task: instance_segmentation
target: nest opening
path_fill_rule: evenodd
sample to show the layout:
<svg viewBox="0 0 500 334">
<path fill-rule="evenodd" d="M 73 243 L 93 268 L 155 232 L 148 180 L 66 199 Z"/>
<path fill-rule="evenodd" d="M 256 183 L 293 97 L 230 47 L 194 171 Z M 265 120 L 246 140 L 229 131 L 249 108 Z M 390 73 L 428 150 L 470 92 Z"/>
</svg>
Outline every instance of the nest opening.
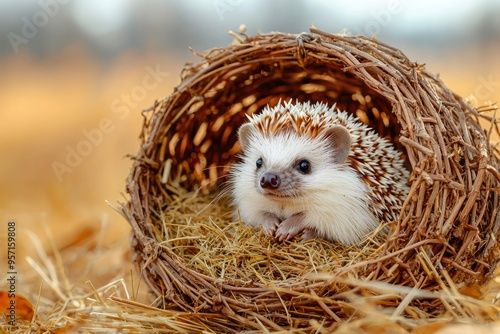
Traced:
<svg viewBox="0 0 500 334">
<path fill-rule="evenodd" d="M 450 285 L 484 281 L 496 264 L 497 240 L 500 228 L 498 158 L 479 123 L 480 114 L 421 66 L 408 60 L 399 50 L 367 38 L 332 35 L 312 28 L 311 33 L 296 35 L 277 33 L 240 37 L 240 43 L 206 52 L 200 64 L 187 64 L 181 75 L 182 82 L 168 98 L 158 102 L 146 114 L 142 137 L 143 142 L 128 181 L 129 202 L 123 212 L 133 228 L 131 238 L 134 260 L 147 283 L 159 298 L 159 305 L 172 305 L 186 311 L 219 313 L 231 316 L 212 325 L 222 330 L 237 329 L 275 328 L 285 324 L 304 327 L 313 319 L 325 324 L 334 324 L 353 316 L 355 307 L 347 307 L 345 293 L 368 296 L 357 282 L 369 280 L 422 289 L 441 290 Z M 229 217 L 232 212 L 224 201 L 215 201 L 214 193 L 223 182 L 240 149 L 236 136 L 238 127 L 246 121 L 246 116 L 289 99 L 301 102 L 323 102 L 354 114 L 382 137 L 390 139 L 403 154 L 411 174 L 409 181 L 411 188 L 398 222 L 391 223 L 389 236 L 374 231 L 367 242 L 350 248 L 326 242 L 302 242 L 296 240 L 280 245 Z M 443 299 L 426 297 L 407 304 L 406 313 L 415 316 L 415 307 L 423 318 L 440 312 Z M 395 304 L 400 297 L 392 295 L 383 297 L 374 289 L 368 295 L 380 297 L 369 302 Z"/>
<path fill-rule="evenodd" d="M 230 74 L 220 75 L 217 82 L 201 91 L 187 102 L 187 112 L 176 121 L 175 133 L 168 143 L 169 150 L 161 160 L 173 159 L 174 166 L 181 164 L 184 174 L 194 174 L 195 183 L 186 178 L 180 185 L 187 189 L 192 189 L 194 185 L 201 185 L 208 193 L 225 180 L 221 175 L 227 174 L 229 166 L 234 162 L 239 151 L 236 135 L 238 127 L 247 120 L 246 116 L 260 111 L 267 105 L 273 107 L 280 101 L 323 102 L 330 106 L 335 103 L 337 108 L 354 114 L 363 122 L 368 125 L 382 137 L 388 138 L 405 157 L 406 148 L 398 142 L 401 126 L 393 112 L 391 102 L 378 92 L 366 85 L 363 80 L 340 68 L 326 68 L 320 60 L 312 61 L 305 66 L 285 63 L 275 56 L 260 60 L 250 68 L 243 66 L 233 69 Z M 213 157 L 210 162 L 205 157 L 209 150 L 220 152 L 220 157 Z M 406 168 L 411 169 L 410 163 Z"/>
</svg>

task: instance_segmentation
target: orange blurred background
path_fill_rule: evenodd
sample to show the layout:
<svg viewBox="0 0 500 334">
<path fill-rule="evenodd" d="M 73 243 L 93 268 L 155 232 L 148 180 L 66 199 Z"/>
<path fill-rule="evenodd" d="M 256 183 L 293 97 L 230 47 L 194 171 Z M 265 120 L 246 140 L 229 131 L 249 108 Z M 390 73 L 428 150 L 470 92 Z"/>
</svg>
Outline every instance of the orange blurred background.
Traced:
<svg viewBox="0 0 500 334">
<path fill-rule="evenodd" d="M 500 6 L 494 1 L 478 1 L 473 4 L 463 1 L 444 1 L 439 6 L 431 1 L 406 4 L 394 9 L 382 1 L 357 1 L 341 6 L 321 1 L 276 1 L 272 3 L 257 1 L 251 4 L 241 1 L 213 1 L 200 4 L 189 1 L 180 4 L 174 1 L 156 2 L 110 1 L 107 7 L 96 1 L 77 1 L 70 3 L 46 0 L 25 5 L 14 5 L 12 1 L 0 1 L 0 33 L 3 37 L 0 49 L 0 226 L 5 226 L 10 219 L 16 221 L 18 234 L 17 257 L 20 266 L 25 265 L 25 256 L 35 256 L 36 249 L 28 231 L 38 236 L 46 248 L 50 242 L 45 227 L 50 228 L 56 247 L 63 247 L 86 231 L 100 229 L 106 225 L 105 243 L 127 246 L 129 229 L 127 222 L 108 205 L 125 201 L 125 184 L 132 163 L 126 154 L 135 154 L 139 148 L 138 138 L 142 124 L 141 111 L 172 92 L 179 81 L 179 75 L 185 61 L 196 61 L 187 46 L 198 51 L 230 43 L 232 39 L 227 32 L 243 23 L 247 25 L 249 34 L 277 30 L 298 33 L 306 30 L 313 24 L 322 30 L 338 32 L 345 28 L 353 34 L 377 35 L 378 39 L 399 48 L 413 60 L 426 64 L 431 72 L 438 73 L 451 89 L 477 106 L 500 101 L 500 25 L 498 21 Z M 38 31 L 28 38 L 22 33 L 29 33 L 26 22 L 31 22 Z M 4 246 L 7 229 L 1 228 L 0 240 Z M 0 272 L 4 271 L 5 251 L 0 249 L 2 262 Z M 109 23 L 114 14 L 124 16 L 117 22 Z M 53 5 L 48 10 L 40 3 Z"/>
</svg>

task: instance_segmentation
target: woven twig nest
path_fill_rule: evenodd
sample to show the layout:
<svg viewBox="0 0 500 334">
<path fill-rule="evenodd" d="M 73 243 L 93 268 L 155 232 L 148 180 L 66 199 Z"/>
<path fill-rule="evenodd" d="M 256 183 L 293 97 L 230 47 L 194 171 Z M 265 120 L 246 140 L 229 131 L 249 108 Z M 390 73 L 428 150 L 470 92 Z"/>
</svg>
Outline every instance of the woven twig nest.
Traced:
<svg viewBox="0 0 500 334">
<path fill-rule="evenodd" d="M 209 327 L 227 330 L 308 326 L 314 319 L 326 327 L 354 316 L 347 306 L 355 295 L 381 295 L 376 290 L 353 282 L 382 282 L 437 292 L 452 284 L 462 285 L 485 280 L 497 262 L 497 240 L 500 228 L 498 154 L 489 143 L 488 134 L 479 124 L 481 113 L 466 103 L 420 65 L 407 59 L 401 51 L 372 39 L 333 35 L 311 28 L 311 32 L 298 35 L 275 33 L 252 36 L 238 35 L 234 45 L 205 52 L 200 63 L 187 65 L 182 73 L 182 82 L 169 97 L 155 104 L 145 115 L 141 149 L 135 160 L 128 182 L 130 200 L 123 210 L 132 227 L 132 245 L 134 260 L 145 281 L 158 297 L 157 305 L 205 315 Z M 408 183 L 411 188 L 398 222 L 390 224 L 390 235 L 377 235 L 361 245 L 349 248 L 324 241 L 302 242 L 297 239 L 281 245 L 233 219 L 226 202 L 215 200 L 210 194 L 217 193 L 239 151 L 236 130 L 246 119 L 246 115 L 258 112 L 267 104 L 274 106 L 279 100 L 320 101 L 354 113 L 403 152 L 411 175 Z M 439 312 L 442 301 L 426 297 L 406 304 L 428 313 Z M 381 299 L 394 306 L 402 297 L 392 295 Z M 498 132 L 498 124 L 491 127 Z"/>
</svg>

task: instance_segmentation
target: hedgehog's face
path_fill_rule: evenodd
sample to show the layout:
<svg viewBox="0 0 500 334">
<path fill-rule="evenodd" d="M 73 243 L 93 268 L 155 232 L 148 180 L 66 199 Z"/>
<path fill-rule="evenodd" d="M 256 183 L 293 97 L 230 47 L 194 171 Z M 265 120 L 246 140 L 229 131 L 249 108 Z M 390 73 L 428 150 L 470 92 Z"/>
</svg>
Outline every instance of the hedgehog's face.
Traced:
<svg viewBox="0 0 500 334">
<path fill-rule="evenodd" d="M 261 194 L 271 199 L 297 199 L 310 195 L 315 191 L 320 191 L 325 182 L 323 181 L 325 177 L 336 177 L 332 173 L 342 168 L 350 151 L 350 135 L 343 126 L 335 126 L 325 130 L 323 134 L 315 138 L 311 138 L 305 135 L 300 136 L 294 131 L 282 131 L 271 137 L 263 135 L 251 124 L 246 124 L 240 128 L 239 135 L 240 142 L 243 149 L 245 172 L 256 190 Z"/>
</svg>

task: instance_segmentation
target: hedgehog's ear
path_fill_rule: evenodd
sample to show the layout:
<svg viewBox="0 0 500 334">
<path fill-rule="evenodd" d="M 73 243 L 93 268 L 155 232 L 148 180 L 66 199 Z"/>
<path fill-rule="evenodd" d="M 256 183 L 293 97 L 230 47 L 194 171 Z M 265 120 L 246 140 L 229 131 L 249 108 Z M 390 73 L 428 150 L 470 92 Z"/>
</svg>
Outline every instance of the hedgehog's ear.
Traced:
<svg viewBox="0 0 500 334">
<path fill-rule="evenodd" d="M 251 137 L 252 135 L 253 125 L 249 123 L 245 123 L 239 128 L 238 133 L 238 137 L 241 148 L 242 146 L 243 151 L 246 151 L 250 143 Z"/>
<path fill-rule="evenodd" d="M 331 149 L 331 152 L 335 162 L 342 163 L 346 161 L 349 154 L 351 150 L 351 138 L 350 134 L 347 129 L 343 126 L 338 125 L 334 125 L 325 131 L 325 137 L 327 140 Z"/>
</svg>

